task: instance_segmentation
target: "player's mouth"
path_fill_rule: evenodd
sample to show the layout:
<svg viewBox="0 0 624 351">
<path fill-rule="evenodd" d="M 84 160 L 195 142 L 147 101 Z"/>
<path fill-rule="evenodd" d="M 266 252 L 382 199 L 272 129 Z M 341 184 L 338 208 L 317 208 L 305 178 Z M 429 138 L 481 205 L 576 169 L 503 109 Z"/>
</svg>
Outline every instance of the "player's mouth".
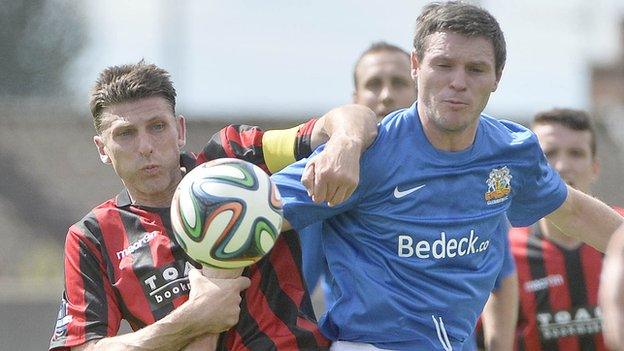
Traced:
<svg viewBox="0 0 624 351">
<path fill-rule="evenodd" d="M 149 175 L 154 175 L 158 173 L 160 169 L 160 166 L 152 164 L 151 164 L 141 168 L 141 171 Z"/>
<path fill-rule="evenodd" d="M 455 99 L 444 99 L 443 102 L 449 105 L 453 108 L 462 108 L 468 106 L 468 103 L 461 100 Z"/>
</svg>

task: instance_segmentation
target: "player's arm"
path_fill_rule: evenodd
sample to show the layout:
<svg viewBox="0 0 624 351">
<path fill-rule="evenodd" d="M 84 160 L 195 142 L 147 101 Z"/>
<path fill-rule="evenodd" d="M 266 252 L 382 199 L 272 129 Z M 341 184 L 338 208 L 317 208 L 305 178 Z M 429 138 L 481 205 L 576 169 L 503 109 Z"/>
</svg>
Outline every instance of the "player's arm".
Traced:
<svg viewBox="0 0 624 351">
<path fill-rule="evenodd" d="M 337 205 L 350 197 L 359 183 L 360 157 L 364 150 L 371 145 L 377 134 L 377 121 L 375 113 L 367 107 L 360 105 L 352 104 L 343 106 L 331 110 L 321 118 L 315 127 L 318 132 L 316 137 L 313 133 L 313 145 L 316 140 L 320 143 L 327 140 L 324 151 L 308 162 L 302 176 L 302 182 L 315 202 L 326 202 L 331 206 Z"/>
<path fill-rule="evenodd" d="M 558 209 L 545 217 L 558 227 L 561 231 L 567 235 L 582 241 L 592 246 L 603 253 L 611 236 L 615 231 L 624 221 L 623 217 L 610 207 L 600 201 L 573 188 L 568 186 L 568 193 L 565 201 Z"/>
<path fill-rule="evenodd" d="M 373 111 L 366 107 L 352 104 L 333 109 L 317 120 L 313 119 L 290 129 L 262 131 L 260 128 L 246 125 L 229 125 L 213 135 L 198 157 L 199 163 L 222 157 L 238 158 L 256 164 L 269 173 L 273 173 L 300 159 L 308 157 L 318 145 L 327 142 L 326 151 L 314 161 L 309 173 L 304 178 L 318 201 L 332 201 L 337 203 L 349 196 L 357 185 L 359 177 L 359 158 L 364 149 L 371 145 L 377 135 L 376 117 Z"/>
<path fill-rule="evenodd" d="M 228 329 L 237 323 L 240 310 L 239 305 L 241 301 L 240 292 L 248 287 L 250 283 L 249 279 L 245 277 L 239 277 L 235 279 L 210 279 L 205 277 L 197 270 L 191 270 L 189 274 L 189 281 L 191 288 L 188 300 L 162 319 L 140 330 L 130 333 L 112 337 L 107 337 L 71 348 L 75 350 L 93 351 L 104 350 L 178 350 L 206 333 L 218 333 Z"/>
<path fill-rule="evenodd" d="M 369 108 L 359 105 L 351 104 L 332 109 L 317 120 L 313 119 L 305 123 L 289 129 L 279 130 L 267 130 L 262 137 L 262 150 L 267 167 L 271 173 L 275 173 L 297 160 L 307 157 L 320 145 L 329 142 L 345 145 L 345 151 L 357 150 L 359 154 L 366 148 L 371 145 L 377 134 L 376 119 L 375 114 Z"/>
<path fill-rule="evenodd" d="M 602 313 L 603 327 L 603 334 L 606 342 L 610 349 L 615 350 L 619 350 L 624 349 L 624 333 L 621 332 L 624 328 L 624 226 L 620 226 L 612 238 L 608 245 L 603 263 L 600 284 L 599 297 L 599 301 Z"/>
<path fill-rule="evenodd" d="M 515 271 L 502 280 L 498 289 L 494 290 L 491 294 L 486 304 L 482 313 L 482 318 L 484 337 L 484 343 L 487 350 L 495 351 L 498 350 L 513 350 L 513 345 L 518 313 L 518 279 Z"/>
</svg>

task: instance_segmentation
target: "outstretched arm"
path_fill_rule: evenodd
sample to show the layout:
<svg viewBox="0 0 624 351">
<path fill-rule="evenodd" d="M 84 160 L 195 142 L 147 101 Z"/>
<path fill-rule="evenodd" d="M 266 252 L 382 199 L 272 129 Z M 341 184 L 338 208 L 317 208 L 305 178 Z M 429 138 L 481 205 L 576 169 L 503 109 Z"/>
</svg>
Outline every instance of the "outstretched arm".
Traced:
<svg viewBox="0 0 624 351">
<path fill-rule="evenodd" d="M 624 350 L 624 317 L 624 226 L 621 226 L 616 232 L 608 245 L 603 263 L 599 294 L 599 301 L 602 313 L 603 323 L 603 334 L 606 342 L 610 349 L 615 350 Z"/>
<path fill-rule="evenodd" d="M 587 243 L 603 253 L 606 250 L 607 244 L 611 236 L 619 226 L 624 223 L 624 219 L 614 210 L 600 201 L 575 189 L 568 186 L 568 194 L 566 199 L 560 207 L 546 217 L 565 234 Z"/>
<path fill-rule="evenodd" d="M 303 180 L 317 201 L 327 201 L 334 205 L 349 197 L 357 185 L 359 177 L 359 160 L 362 153 L 374 140 L 377 134 L 376 114 L 365 106 L 350 104 L 333 109 L 317 120 L 314 119 L 290 129 L 262 131 L 260 128 L 246 125 L 230 125 L 213 135 L 198 157 L 198 163 L 224 157 L 238 158 L 254 163 L 270 173 L 276 172 L 300 159 L 307 157 L 322 143 L 326 143 L 326 151 L 313 161 Z"/>
</svg>

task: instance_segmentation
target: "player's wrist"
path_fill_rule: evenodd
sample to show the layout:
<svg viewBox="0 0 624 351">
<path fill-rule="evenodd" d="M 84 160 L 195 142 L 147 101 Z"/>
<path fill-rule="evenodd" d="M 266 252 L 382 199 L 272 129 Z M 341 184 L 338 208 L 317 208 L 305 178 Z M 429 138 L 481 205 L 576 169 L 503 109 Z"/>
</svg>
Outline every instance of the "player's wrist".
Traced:
<svg viewBox="0 0 624 351">
<path fill-rule="evenodd" d="M 340 132 L 335 132 L 332 136 L 328 142 L 326 148 L 330 147 L 335 148 L 344 152 L 351 153 L 355 153 L 359 155 L 363 154 L 365 142 L 361 136 L 357 135 Z"/>
</svg>

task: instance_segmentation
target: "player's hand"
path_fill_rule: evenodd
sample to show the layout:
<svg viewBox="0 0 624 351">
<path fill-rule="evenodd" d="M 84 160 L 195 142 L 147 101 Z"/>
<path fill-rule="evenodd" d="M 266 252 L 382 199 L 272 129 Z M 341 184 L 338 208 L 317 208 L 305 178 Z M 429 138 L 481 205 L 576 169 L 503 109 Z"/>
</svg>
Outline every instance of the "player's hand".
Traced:
<svg viewBox="0 0 624 351">
<path fill-rule="evenodd" d="M 315 157 L 309 160 L 303 172 L 301 180 L 314 202 L 327 202 L 331 207 L 339 204 L 349 198 L 355 190 L 359 182 L 360 163 L 359 163 L 362 150 L 361 144 L 345 137 L 336 136 L 327 143 L 324 150 Z"/>
<path fill-rule="evenodd" d="M 187 303 L 192 304 L 190 320 L 194 325 L 208 333 L 218 333 L 227 330 L 236 324 L 239 318 L 241 298 L 240 292 L 250 286 L 250 280 L 246 277 L 228 278 L 224 279 L 220 278 L 208 278 L 204 276 L 196 269 L 192 269 L 188 274 L 190 287 L 189 299 Z"/>
<path fill-rule="evenodd" d="M 599 293 L 599 302 L 602 314 L 603 334 L 607 346 L 612 350 L 624 350 L 624 247 L 624 225 L 616 231 L 607 249 L 602 269 Z"/>
</svg>

